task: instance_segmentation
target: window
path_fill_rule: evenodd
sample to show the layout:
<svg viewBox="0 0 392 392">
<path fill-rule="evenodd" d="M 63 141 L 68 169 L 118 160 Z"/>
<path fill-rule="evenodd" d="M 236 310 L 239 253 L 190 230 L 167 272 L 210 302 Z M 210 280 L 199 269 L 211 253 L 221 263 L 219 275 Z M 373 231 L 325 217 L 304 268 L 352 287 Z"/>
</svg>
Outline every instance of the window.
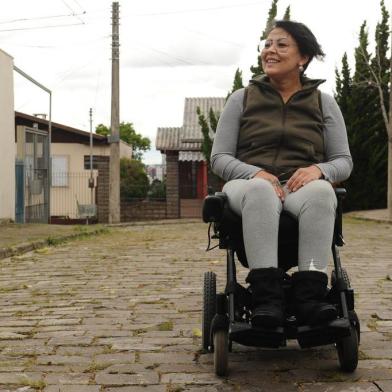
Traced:
<svg viewBox="0 0 392 392">
<path fill-rule="evenodd" d="M 52 156 L 52 187 L 67 187 L 68 185 L 69 180 L 68 175 L 68 156 Z"/>
</svg>

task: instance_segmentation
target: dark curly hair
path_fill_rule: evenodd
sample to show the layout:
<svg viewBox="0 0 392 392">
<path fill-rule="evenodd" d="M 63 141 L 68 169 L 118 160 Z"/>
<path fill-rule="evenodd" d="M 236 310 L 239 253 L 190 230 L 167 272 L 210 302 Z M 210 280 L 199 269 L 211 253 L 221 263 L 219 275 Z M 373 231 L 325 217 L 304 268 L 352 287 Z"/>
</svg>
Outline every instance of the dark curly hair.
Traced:
<svg viewBox="0 0 392 392">
<path fill-rule="evenodd" d="M 285 20 L 279 20 L 274 22 L 271 27 L 270 31 L 276 28 L 280 28 L 284 30 L 290 34 L 296 42 L 298 46 L 299 52 L 302 54 L 300 55 L 309 57 L 309 60 L 303 66 L 304 72 L 314 57 L 322 59 L 326 56 L 316 38 L 312 32 L 307 26 L 302 23 L 293 21 Z"/>
</svg>

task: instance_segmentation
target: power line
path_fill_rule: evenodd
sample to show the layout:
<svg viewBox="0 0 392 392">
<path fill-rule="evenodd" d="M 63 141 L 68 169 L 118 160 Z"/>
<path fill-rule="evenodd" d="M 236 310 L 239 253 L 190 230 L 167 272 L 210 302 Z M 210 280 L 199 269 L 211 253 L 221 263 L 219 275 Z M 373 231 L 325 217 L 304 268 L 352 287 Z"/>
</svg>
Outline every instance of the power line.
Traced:
<svg viewBox="0 0 392 392">
<path fill-rule="evenodd" d="M 52 25 L 44 26 L 32 27 L 18 28 L 8 29 L 4 29 L 0 30 L 0 32 L 18 31 L 33 30 L 41 29 L 56 28 L 67 27 L 72 26 L 83 25 L 84 23 L 84 22 L 82 23 L 65 24 L 61 25 Z"/>
<path fill-rule="evenodd" d="M 148 50 L 165 56 L 176 60 L 184 64 L 191 65 L 212 65 L 212 64 L 207 62 L 201 61 L 198 62 L 203 64 L 196 64 L 193 60 L 187 59 L 183 57 L 176 56 L 164 51 L 156 49 L 153 48 L 144 44 L 143 43 L 142 49 Z"/>
<path fill-rule="evenodd" d="M 225 9 L 236 8 L 240 7 L 241 8 L 245 6 L 260 5 L 260 1 L 257 2 L 241 4 L 239 4 L 224 6 L 207 8 L 193 9 L 188 9 L 173 11 L 161 12 L 153 13 L 135 14 L 131 16 L 155 16 L 166 15 L 183 13 L 211 11 L 212 10 L 218 10 Z"/>
<path fill-rule="evenodd" d="M 68 3 L 64 0 L 62 0 L 63 4 L 72 12 L 72 16 L 77 17 L 75 18 L 79 19 L 84 25 L 85 23 L 75 12 L 72 7 L 70 7 Z M 86 12 L 87 11 L 82 12 L 85 14 Z"/>
<path fill-rule="evenodd" d="M 14 19 L 6 21 L 0 21 L 0 24 L 8 24 L 20 22 L 30 21 L 41 20 L 59 18 L 75 16 L 75 14 L 61 14 L 57 15 L 43 16 L 27 18 Z M 78 14 L 76 15 L 81 15 L 85 13 L 86 12 Z"/>
</svg>

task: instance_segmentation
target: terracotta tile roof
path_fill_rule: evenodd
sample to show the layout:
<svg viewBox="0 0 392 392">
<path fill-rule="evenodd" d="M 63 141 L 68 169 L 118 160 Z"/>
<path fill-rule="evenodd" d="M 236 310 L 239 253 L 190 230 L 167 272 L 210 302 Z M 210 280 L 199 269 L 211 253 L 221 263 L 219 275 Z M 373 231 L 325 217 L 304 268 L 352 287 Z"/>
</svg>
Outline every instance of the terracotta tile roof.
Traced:
<svg viewBox="0 0 392 392">
<path fill-rule="evenodd" d="M 167 150 L 188 151 L 199 152 L 201 148 L 202 136 L 201 129 L 198 120 L 197 107 L 200 107 L 202 113 L 207 117 L 211 108 L 216 112 L 220 113 L 223 109 L 226 99 L 222 97 L 199 97 L 194 98 L 185 98 L 183 125 L 182 127 L 162 127 L 158 128 L 156 142 L 156 149 L 163 151 Z M 199 160 L 196 155 L 192 155 L 194 159 L 190 160 Z"/>
</svg>

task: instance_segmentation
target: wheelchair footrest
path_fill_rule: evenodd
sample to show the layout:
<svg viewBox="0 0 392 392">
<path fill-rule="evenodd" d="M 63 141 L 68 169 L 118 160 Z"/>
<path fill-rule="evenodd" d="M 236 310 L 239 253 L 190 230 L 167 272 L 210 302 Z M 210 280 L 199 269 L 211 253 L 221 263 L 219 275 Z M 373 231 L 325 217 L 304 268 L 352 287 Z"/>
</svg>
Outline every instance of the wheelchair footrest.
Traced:
<svg viewBox="0 0 392 392">
<path fill-rule="evenodd" d="M 243 322 L 231 322 L 229 328 L 229 339 L 246 346 L 254 346 L 261 347 L 276 348 L 281 347 L 286 345 L 286 341 L 284 332 L 284 328 L 253 328 L 249 323 Z"/>
<path fill-rule="evenodd" d="M 326 324 L 315 326 L 299 326 L 297 329 L 297 339 L 299 344 L 301 348 L 305 348 L 325 345 L 329 344 L 333 344 L 342 338 L 350 335 L 350 324 L 349 320 L 344 318 L 340 318 L 332 321 Z"/>
</svg>

